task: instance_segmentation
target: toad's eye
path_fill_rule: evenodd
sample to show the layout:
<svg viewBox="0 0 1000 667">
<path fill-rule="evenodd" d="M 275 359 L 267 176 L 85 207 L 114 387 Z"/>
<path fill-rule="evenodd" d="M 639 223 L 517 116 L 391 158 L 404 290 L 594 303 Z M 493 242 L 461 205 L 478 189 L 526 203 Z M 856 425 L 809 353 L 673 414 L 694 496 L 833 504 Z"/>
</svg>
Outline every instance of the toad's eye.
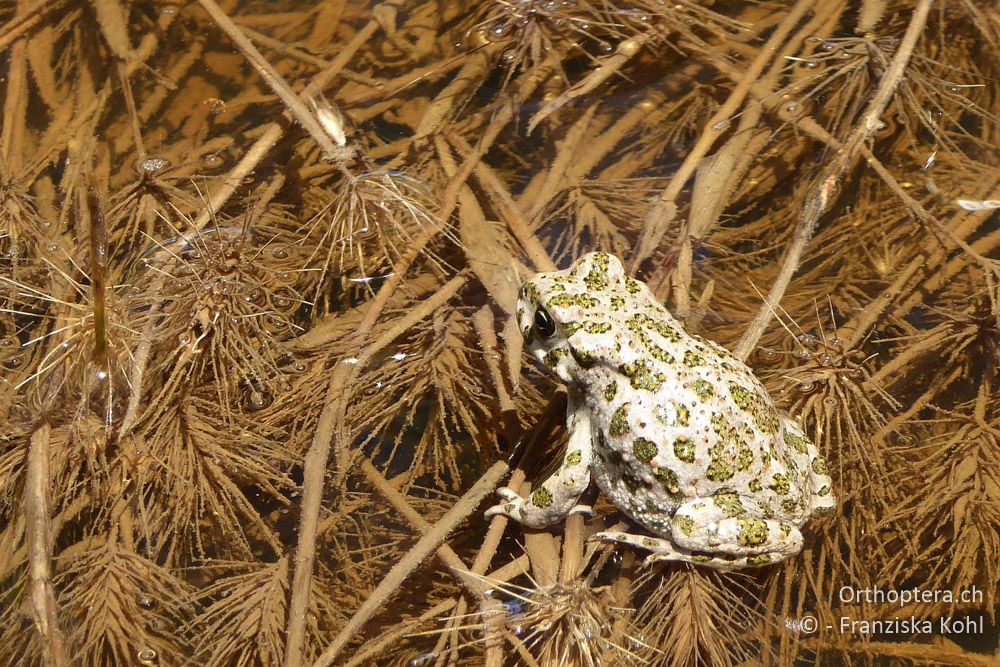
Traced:
<svg viewBox="0 0 1000 667">
<path fill-rule="evenodd" d="M 551 316 L 546 309 L 542 307 L 538 307 L 535 312 L 534 319 L 534 327 L 542 337 L 547 338 L 555 334 L 555 323 Z"/>
</svg>

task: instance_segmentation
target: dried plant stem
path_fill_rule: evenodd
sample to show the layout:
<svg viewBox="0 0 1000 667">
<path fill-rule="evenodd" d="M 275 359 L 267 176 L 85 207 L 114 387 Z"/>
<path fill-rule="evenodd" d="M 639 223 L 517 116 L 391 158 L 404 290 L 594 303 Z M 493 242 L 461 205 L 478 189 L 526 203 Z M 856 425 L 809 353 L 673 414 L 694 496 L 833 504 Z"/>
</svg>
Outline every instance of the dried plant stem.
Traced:
<svg viewBox="0 0 1000 667">
<path fill-rule="evenodd" d="M 344 667 L 356 667 L 363 664 L 373 664 L 370 662 L 366 662 L 378 654 L 393 642 L 401 638 L 415 627 L 421 624 L 438 617 L 454 608 L 457 603 L 455 599 L 448 599 L 439 603 L 413 620 L 404 622 L 389 630 L 367 643 L 348 661 L 344 663 Z"/>
<path fill-rule="evenodd" d="M 551 271 L 557 269 L 555 264 L 542 244 L 532 232 L 527 220 L 501 180 L 489 166 L 477 159 L 475 170 L 478 179 L 493 199 L 498 209 L 502 214 L 513 236 L 517 239 L 537 270 L 542 271 Z M 472 147 L 456 134 L 449 133 L 448 140 L 468 159 L 472 152 Z"/>
<path fill-rule="evenodd" d="M 33 29 L 51 12 L 58 8 L 63 4 L 62 0 L 51 1 L 47 0 L 37 0 L 34 4 L 18 12 L 17 16 L 0 30 L 0 54 L 24 34 Z"/>
<path fill-rule="evenodd" d="M 363 459 L 360 464 L 360 468 L 365 477 L 403 516 L 410 523 L 422 533 L 427 533 L 435 527 L 428 522 L 411 506 L 407 500 L 371 463 L 368 459 Z M 480 578 L 471 575 L 470 571 L 455 551 L 448 544 L 442 544 L 435 550 L 438 556 L 446 566 L 450 568 L 458 577 L 462 584 L 477 598 L 483 596 L 486 587 Z"/>
<path fill-rule="evenodd" d="M 655 33 L 650 31 L 622 41 L 617 47 L 616 52 L 602 61 L 600 66 L 583 79 L 569 88 L 560 95 L 547 103 L 529 120 L 526 133 L 531 134 L 536 126 L 566 104 L 575 99 L 591 92 L 615 74 L 649 42 L 653 39 Z"/>
<path fill-rule="evenodd" d="M 729 121 L 746 98 L 753 84 L 757 81 L 767 64 L 772 61 L 774 53 L 803 16 L 816 4 L 815 0 L 798 0 L 758 52 L 757 56 L 747 69 L 724 103 L 707 122 L 698 140 L 645 217 L 635 253 L 630 261 L 629 272 L 634 274 L 645 259 L 653 253 L 676 214 L 676 199 L 687 182 L 694 174 L 700 162 L 722 134 Z"/>
<path fill-rule="evenodd" d="M 324 667 L 331 664 L 351 639 L 372 616 L 380 610 L 389 598 L 429 554 L 433 552 L 456 527 L 462 521 L 477 508 L 485 496 L 493 491 L 510 469 L 505 462 L 500 461 L 494 464 L 394 566 L 316 661 L 313 667 Z"/>
<path fill-rule="evenodd" d="M 369 41 L 378 29 L 379 25 L 377 21 L 371 20 L 359 31 L 320 72 L 316 74 L 302 92 L 301 97 L 308 98 L 321 91 L 346 67 L 357 51 Z"/>
<path fill-rule="evenodd" d="M 49 485 L 49 448 L 51 429 L 47 423 L 42 423 L 31 436 L 26 469 L 24 508 L 26 517 L 29 554 L 30 609 L 36 627 L 42 637 L 46 663 L 57 667 L 66 664 L 63 652 L 63 639 L 58 623 L 56 602 L 50 574 L 51 544 L 49 509 L 50 490 Z"/>
<path fill-rule="evenodd" d="M 91 0 L 90 4 L 94 11 L 100 29 L 106 43 L 111 51 L 116 57 L 125 62 L 131 62 L 137 60 L 137 56 L 129 40 L 127 25 L 127 15 L 125 10 L 117 0 Z"/>
<path fill-rule="evenodd" d="M 337 148 L 306 105 L 257 49 L 252 42 L 217 4 L 212 0 L 198 0 L 201 5 L 219 26 L 233 41 L 266 82 L 286 106 L 291 114 L 320 146 L 327 158 L 331 159 L 338 153 Z"/>
<path fill-rule="evenodd" d="M 573 514 L 566 519 L 564 530 L 563 547 L 560 568 L 559 580 L 564 583 L 572 582 L 581 572 L 583 563 L 584 537 L 584 522 L 581 514 Z"/>
<path fill-rule="evenodd" d="M 888 68 L 858 125 L 844 143 L 844 148 L 827 167 L 804 205 L 800 220 L 779 272 L 764 303 L 733 352 L 738 358 L 745 359 L 756 345 L 773 315 L 774 309 L 784 294 L 811 238 L 816 224 L 831 202 L 842 177 L 853 165 L 861 153 L 861 149 L 880 127 L 880 118 L 905 73 L 905 69 L 924 27 L 933 0 L 921 0 L 915 9 L 903 38 Z"/>
<path fill-rule="evenodd" d="M 465 283 L 466 279 L 460 276 L 453 279 L 432 296 L 402 318 L 379 338 L 363 347 L 353 363 L 340 362 L 334 368 L 313 439 L 304 461 L 302 501 L 292 589 L 288 615 L 285 666 L 290 667 L 301 664 L 305 629 L 305 619 L 311 585 L 318 521 L 331 445 L 336 438 L 338 457 L 337 483 L 346 476 L 350 455 L 348 448 L 350 435 L 346 425 L 346 406 L 354 379 L 375 353 L 453 297 Z M 386 291 L 391 279 L 380 290 L 354 335 L 354 340 L 359 346 L 368 336 L 388 296 Z"/>
<path fill-rule="evenodd" d="M 26 52 L 28 40 L 20 40 L 12 47 L 6 79 L 6 97 L 3 108 L 3 124 L 0 130 L 0 163 L 4 164 L 9 173 L 17 173 L 21 168 L 22 138 L 26 124 L 24 120 L 28 102 L 28 72 Z M 20 0 L 17 7 L 22 11 L 26 10 L 26 1 Z"/>
</svg>

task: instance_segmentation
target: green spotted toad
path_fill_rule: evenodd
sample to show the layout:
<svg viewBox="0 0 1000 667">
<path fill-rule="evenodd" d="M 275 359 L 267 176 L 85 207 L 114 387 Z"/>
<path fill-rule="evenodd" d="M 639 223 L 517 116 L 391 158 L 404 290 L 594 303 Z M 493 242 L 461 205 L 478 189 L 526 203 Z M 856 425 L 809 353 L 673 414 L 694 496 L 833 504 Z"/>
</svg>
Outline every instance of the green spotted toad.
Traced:
<svg viewBox="0 0 1000 667">
<path fill-rule="evenodd" d="M 800 552 L 803 540 L 800 528 L 811 516 L 834 511 L 835 501 L 825 461 L 795 422 L 778 412 L 764 388 L 744 363 L 716 344 L 686 332 L 644 284 L 627 276 L 619 259 L 599 251 L 582 256 L 567 270 L 538 274 L 522 286 L 517 306 L 518 323 L 531 353 L 569 388 L 567 423 L 570 440 L 559 469 L 524 499 L 507 487 L 497 490 L 503 501 L 487 511 L 487 516 L 504 515 L 532 528 L 550 526 L 573 512 L 591 513 L 590 507 L 577 502 L 592 478 L 617 507 L 654 536 L 614 532 L 597 533 L 593 538 L 628 544 L 653 552 L 646 561 L 679 560 L 728 570 L 774 563 Z"/>
</svg>

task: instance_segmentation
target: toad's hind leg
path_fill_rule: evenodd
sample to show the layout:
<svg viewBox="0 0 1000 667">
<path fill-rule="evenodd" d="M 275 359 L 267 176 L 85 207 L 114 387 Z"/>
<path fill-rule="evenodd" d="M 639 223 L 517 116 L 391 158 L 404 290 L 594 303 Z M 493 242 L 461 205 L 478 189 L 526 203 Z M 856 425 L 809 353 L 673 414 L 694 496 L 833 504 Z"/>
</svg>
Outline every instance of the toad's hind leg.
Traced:
<svg viewBox="0 0 1000 667">
<path fill-rule="evenodd" d="M 558 471 L 549 477 L 526 498 L 522 497 L 510 488 L 504 487 L 497 489 L 497 494 L 504 500 L 486 511 L 486 519 L 498 515 L 505 515 L 531 528 L 543 528 L 557 523 L 572 513 L 593 514 L 590 506 L 576 504 L 580 496 L 589 486 L 592 455 L 592 429 L 589 413 L 575 408 L 579 405 L 571 396 L 569 400 L 567 426 L 570 432 L 570 439 Z"/>
<path fill-rule="evenodd" d="M 832 481 L 830 477 L 826 460 L 820 453 L 816 445 L 806 437 L 798 425 L 787 417 L 784 421 L 785 442 L 789 450 L 799 454 L 800 465 L 806 466 L 811 488 L 810 501 L 812 514 L 822 515 L 832 513 L 836 506 L 836 498 L 832 491 Z"/>
<path fill-rule="evenodd" d="M 753 500 L 730 493 L 706 498 L 693 498 L 682 504 L 676 511 L 671 521 L 671 537 L 673 542 L 682 548 L 736 556 L 750 556 L 769 553 L 776 561 L 798 553 L 802 549 L 803 538 L 799 528 L 791 523 L 772 518 L 760 518 L 749 508 L 753 508 Z"/>
<path fill-rule="evenodd" d="M 721 570 L 730 570 L 763 566 L 782 559 L 767 553 L 743 556 L 729 557 L 690 550 L 677 546 L 670 539 L 618 532 L 606 531 L 593 534 L 587 541 L 603 540 L 621 543 L 653 552 L 645 559 L 644 564 L 648 566 L 657 561 L 670 561 L 683 562 L 710 567 Z"/>
</svg>

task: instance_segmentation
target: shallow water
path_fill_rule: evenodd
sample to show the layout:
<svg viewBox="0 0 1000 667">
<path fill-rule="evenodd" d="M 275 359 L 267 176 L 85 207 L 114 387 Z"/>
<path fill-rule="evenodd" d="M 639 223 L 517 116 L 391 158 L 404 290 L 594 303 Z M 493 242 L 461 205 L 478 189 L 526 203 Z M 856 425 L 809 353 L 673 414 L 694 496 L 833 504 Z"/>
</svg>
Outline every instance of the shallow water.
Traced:
<svg viewBox="0 0 1000 667">
<path fill-rule="evenodd" d="M 405 665 L 596 664 L 986 664 L 998 649 L 1000 474 L 998 254 L 998 36 L 996 10 L 978 2 L 611 2 L 578 0 L 397 3 L 66 0 L 44 4 L 13 0 L 0 6 L 0 325 L 2 437 L 0 441 L 0 662 L 7 664 Z M 717 342 L 745 362 L 828 461 L 838 511 L 804 522 L 805 548 L 783 562 L 733 573 L 676 563 L 645 566 L 641 549 L 584 541 L 598 530 L 637 530 L 605 496 L 590 488 L 596 514 L 536 531 L 481 518 L 501 483 L 535 490 L 559 465 L 567 437 L 565 398 L 555 380 L 527 354 L 516 320 L 517 288 L 534 272 L 564 268 L 592 249 L 615 254 L 691 332 Z"/>
</svg>

